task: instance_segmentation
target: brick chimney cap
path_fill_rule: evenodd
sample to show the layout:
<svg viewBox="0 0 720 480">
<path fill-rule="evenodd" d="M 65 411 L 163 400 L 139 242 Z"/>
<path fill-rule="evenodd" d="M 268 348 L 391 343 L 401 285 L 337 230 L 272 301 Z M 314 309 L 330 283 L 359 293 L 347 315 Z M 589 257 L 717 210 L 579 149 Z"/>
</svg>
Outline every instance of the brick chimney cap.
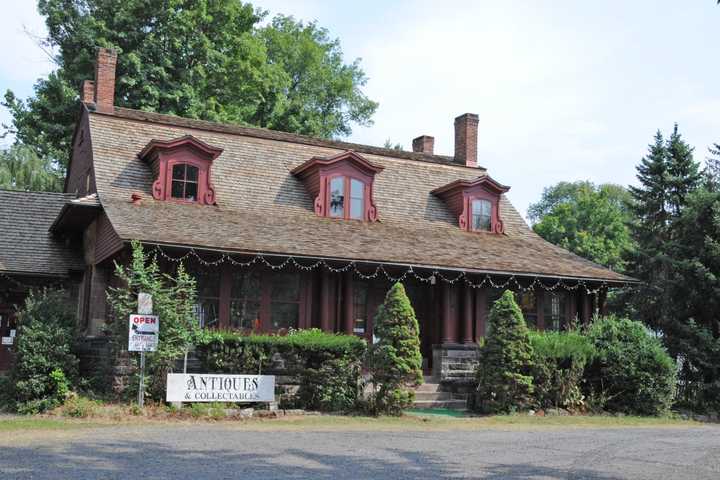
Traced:
<svg viewBox="0 0 720 480">
<path fill-rule="evenodd" d="M 455 122 L 461 121 L 466 119 L 468 120 L 472 120 L 476 121 L 480 120 L 478 114 L 472 113 L 464 113 L 455 118 Z"/>
</svg>

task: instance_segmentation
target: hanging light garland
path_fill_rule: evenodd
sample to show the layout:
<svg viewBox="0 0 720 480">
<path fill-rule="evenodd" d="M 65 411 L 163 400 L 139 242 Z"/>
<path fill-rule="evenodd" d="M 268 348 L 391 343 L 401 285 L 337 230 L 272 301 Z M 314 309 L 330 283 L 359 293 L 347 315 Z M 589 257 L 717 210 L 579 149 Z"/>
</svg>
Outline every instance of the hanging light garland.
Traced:
<svg viewBox="0 0 720 480">
<path fill-rule="evenodd" d="M 13 277 L 4 273 L 0 272 L 0 279 L 1 279 L 13 284 L 19 288 L 25 290 L 29 290 L 34 288 L 43 287 L 54 288 L 63 286 L 65 282 L 62 280 L 55 280 L 49 283 L 41 285 L 30 285 L 20 281 Z"/>
<path fill-rule="evenodd" d="M 274 271 L 282 270 L 291 266 L 302 271 L 310 271 L 323 268 L 333 273 L 342 273 L 351 271 L 362 280 L 376 279 L 383 276 L 391 282 L 401 282 L 410 277 L 424 283 L 434 285 L 439 280 L 452 285 L 461 282 L 470 287 L 476 289 L 488 286 L 498 289 L 513 288 L 525 292 L 538 288 L 548 291 L 554 291 L 561 288 L 571 291 L 575 291 L 582 288 L 589 294 L 596 294 L 611 286 L 603 280 L 597 288 L 590 287 L 585 281 L 580 279 L 568 284 L 559 278 L 553 285 L 547 285 L 537 276 L 528 284 L 523 285 L 514 275 L 510 275 L 504 282 L 496 283 L 490 274 L 486 274 L 479 282 L 473 282 L 466 272 L 461 272 L 454 277 L 447 277 L 438 270 L 434 270 L 427 276 L 420 275 L 410 266 L 400 276 L 394 276 L 381 264 L 377 265 L 371 273 L 365 273 L 359 269 L 356 261 L 350 261 L 342 267 L 337 267 L 322 258 L 308 265 L 299 262 L 296 258 L 289 256 L 278 265 L 271 262 L 261 254 L 257 254 L 247 261 L 239 261 L 227 253 L 222 253 L 215 260 L 207 260 L 203 258 L 192 248 L 179 257 L 173 257 L 164 252 L 159 245 L 154 245 L 152 253 L 174 263 L 182 263 L 190 257 L 205 266 L 216 266 L 225 263 L 241 267 L 249 267 L 256 264 L 264 265 Z M 630 283 L 622 283 L 619 288 L 627 288 Z M 337 264 L 337 260 L 331 263 Z"/>
</svg>

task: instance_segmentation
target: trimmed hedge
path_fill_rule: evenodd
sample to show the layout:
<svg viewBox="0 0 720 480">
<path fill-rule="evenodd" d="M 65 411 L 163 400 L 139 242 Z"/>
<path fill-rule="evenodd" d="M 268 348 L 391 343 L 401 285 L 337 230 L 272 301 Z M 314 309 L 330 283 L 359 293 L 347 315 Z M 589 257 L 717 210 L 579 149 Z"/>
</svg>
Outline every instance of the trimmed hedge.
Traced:
<svg viewBox="0 0 720 480">
<path fill-rule="evenodd" d="M 279 355 L 284 363 L 283 373 L 300 377 L 300 387 L 296 397 L 302 408 L 329 411 L 346 411 L 355 408 L 360 394 L 360 377 L 362 362 L 367 346 L 364 340 L 356 336 L 326 333 L 316 329 L 289 332 L 286 336 L 270 335 L 245 335 L 232 331 L 204 332 L 196 345 L 197 355 L 206 372 L 260 374 L 270 369 Z"/>
</svg>

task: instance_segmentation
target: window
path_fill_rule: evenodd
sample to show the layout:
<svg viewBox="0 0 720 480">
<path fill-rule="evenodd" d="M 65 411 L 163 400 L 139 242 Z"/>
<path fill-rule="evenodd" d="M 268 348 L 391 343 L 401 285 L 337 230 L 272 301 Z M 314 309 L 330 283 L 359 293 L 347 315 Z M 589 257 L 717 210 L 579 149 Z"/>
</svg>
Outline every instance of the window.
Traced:
<svg viewBox="0 0 720 480">
<path fill-rule="evenodd" d="M 275 330 L 293 328 L 298 328 L 300 313 L 300 275 L 297 273 L 275 273 L 270 277 L 271 287 L 270 298 L 271 302 L 270 309 L 270 329 Z"/>
<path fill-rule="evenodd" d="M 545 328 L 549 330 L 553 330 L 557 331 L 566 329 L 567 301 L 567 296 L 566 292 L 546 292 L 544 300 L 544 314 Z"/>
<path fill-rule="evenodd" d="M 262 293 L 261 286 L 261 275 L 256 271 L 249 271 L 234 269 L 231 274 L 230 324 L 232 329 L 257 330 L 260 328 L 260 309 Z"/>
<path fill-rule="evenodd" d="M 191 274 L 196 279 L 197 285 L 197 303 L 195 309 L 200 327 L 207 328 L 215 328 L 219 327 L 219 309 L 220 293 L 221 273 L 219 269 L 211 267 L 206 268 L 197 268 L 193 270 Z"/>
<path fill-rule="evenodd" d="M 489 200 L 483 199 L 473 199 L 471 206 L 471 228 L 475 231 L 491 231 L 492 227 L 492 204 Z"/>
<path fill-rule="evenodd" d="M 355 281 L 353 284 L 353 314 L 354 318 L 353 327 L 353 333 L 361 335 L 365 335 L 367 328 L 367 319 L 368 307 L 367 309 L 369 290 L 368 282 Z"/>
<path fill-rule="evenodd" d="M 530 328 L 537 328 L 537 302 L 535 293 L 532 291 L 527 291 L 525 292 L 515 293 L 516 300 L 520 307 L 527 325 Z"/>
<path fill-rule="evenodd" d="M 330 179 L 328 197 L 328 212 L 330 217 L 337 218 L 364 220 L 365 216 L 365 183 L 354 178 L 343 176 L 335 176 Z M 346 192 L 350 192 L 349 203 L 346 199 Z"/>
<path fill-rule="evenodd" d="M 171 194 L 172 198 L 193 202 L 197 200 L 198 188 L 198 175 L 199 169 L 195 166 L 183 163 L 173 165 L 172 170 L 172 177 Z"/>
</svg>

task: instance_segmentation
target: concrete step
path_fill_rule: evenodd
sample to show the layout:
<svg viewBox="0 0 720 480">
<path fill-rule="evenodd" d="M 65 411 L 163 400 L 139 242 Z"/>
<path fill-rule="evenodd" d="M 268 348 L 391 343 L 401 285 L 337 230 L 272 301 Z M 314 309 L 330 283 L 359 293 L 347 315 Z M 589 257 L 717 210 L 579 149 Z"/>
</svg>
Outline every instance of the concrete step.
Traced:
<svg viewBox="0 0 720 480">
<path fill-rule="evenodd" d="M 415 396 L 415 401 L 444 401 L 451 400 L 455 399 L 451 392 L 435 392 L 417 391 L 416 389 Z"/>
<path fill-rule="evenodd" d="M 416 393 L 417 392 L 433 393 L 441 391 L 440 390 L 440 385 L 437 383 L 425 383 L 415 388 Z"/>
<path fill-rule="evenodd" d="M 415 408 L 427 409 L 432 408 L 442 408 L 456 410 L 466 410 L 467 404 L 465 400 L 446 400 L 442 401 L 426 400 L 416 400 L 413 404 L 414 409 Z"/>
</svg>

